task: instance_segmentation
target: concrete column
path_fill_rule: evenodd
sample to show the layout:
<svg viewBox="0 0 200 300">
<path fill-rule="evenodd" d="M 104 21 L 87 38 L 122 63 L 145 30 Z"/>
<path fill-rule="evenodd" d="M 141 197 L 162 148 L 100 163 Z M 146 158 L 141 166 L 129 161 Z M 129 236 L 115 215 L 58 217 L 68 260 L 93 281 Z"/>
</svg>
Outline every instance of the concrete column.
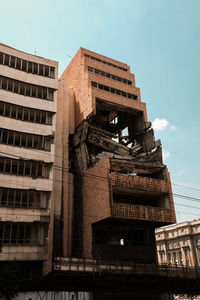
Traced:
<svg viewBox="0 0 200 300">
<path fill-rule="evenodd" d="M 69 167 L 69 155 L 68 150 L 69 144 L 69 121 L 72 116 L 73 119 L 73 103 L 70 103 L 70 101 L 73 101 L 73 91 L 65 88 L 63 96 L 63 153 L 63 180 L 64 184 L 63 189 L 63 210 L 64 208 L 63 217 L 63 252 L 64 256 L 71 256 L 72 246 L 72 233 L 73 211 L 73 188 L 74 190 L 73 181 L 73 175 L 68 171 Z M 71 111 L 70 104 L 72 104 L 72 109 Z"/>
<path fill-rule="evenodd" d="M 190 239 L 191 247 L 191 251 L 193 263 L 193 266 L 198 266 L 198 262 L 195 243 L 196 242 L 195 240 L 195 236 L 191 235 Z"/>
<path fill-rule="evenodd" d="M 57 246 L 55 243 L 55 251 L 60 253 L 64 256 L 71 256 L 71 248 L 73 212 L 73 175 L 69 173 L 69 159 L 68 154 L 69 132 L 69 120 L 74 118 L 73 114 L 73 110 L 69 109 L 70 105 L 70 97 L 72 97 L 72 108 L 73 106 L 73 91 L 70 91 L 68 87 L 64 85 L 62 81 L 59 81 L 58 97 L 57 114 L 56 128 L 55 147 L 55 165 L 60 167 L 55 171 L 54 194 L 55 192 L 54 198 L 56 202 L 54 203 L 55 217 L 55 232 L 61 236 L 58 239 Z M 70 128 L 71 132 L 75 128 Z M 63 230 L 63 232 L 57 232 Z M 62 238 L 62 244 L 60 243 Z"/>
</svg>

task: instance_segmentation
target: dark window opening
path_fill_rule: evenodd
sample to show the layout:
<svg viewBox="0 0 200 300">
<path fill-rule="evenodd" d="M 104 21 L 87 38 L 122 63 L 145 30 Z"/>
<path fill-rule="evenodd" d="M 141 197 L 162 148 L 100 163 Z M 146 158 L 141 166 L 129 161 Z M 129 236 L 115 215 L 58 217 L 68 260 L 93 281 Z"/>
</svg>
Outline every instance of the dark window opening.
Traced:
<svg viewBox="0 0 200 300">
<path fill-rule="evenodd" d="M 169 199 L 168 195 L 165 194 L 155 193 L 136 191 L 123 191 L 113 190 L 113 202 L 116 203 L 128 204 L 130 205 L 145 206 L 158 207 L 160 208 L 169 209 Z"/>
<path fill-rule="evenodd" d="M 1 64 L 26 72 L 52 78 L 55 78 L 55 67 L 52 67 L 40 64 L 22 59 L 0 52 L 0 64 Z"/>
<path fill-rule="evenodd" d="M 134 99 L 132 100 L 137 100 L 138 98 L 138 96 L 133 94 L 130 94 L 125 92 L 111 87 L 101 84 L 97 83 L 93 81 L 92 80 L 91 85 L 94 87 L 100 89 L 116 94 L 120 95 L 124 97 Z"/>
<path fill-rule="evenodd" d="M 9 159 L 5 159 L 4 172 L 7 173 L 11 173 L 12 171 L 12 161 Z"/>
<path fill-rule="evenodd" d="M 8 103 L 6 102 L 0 101 L 0 116 L 3 116 L 25 121 L 30 122 L 45 124 L 52 125 L 53 112 L 46 111 L 35 109 L 30 108 L 17 105 Z"/>
<path fill-rule="evenodd" d="M 0 157 L 0 173 L 7 173 L 15 175 L 24 176 L 29 176 L 35 178 L 39 177 L 44 178 L 49 178 L 49 174 L 51 166 L 51 164 L 50 163 L 46 163 L 35 161 L 19 160 L 15 159 L 11 159 L 4 157 Z"/>
<path fill-rule="evenodd" d="M 0 222 L 0 243 L 3 244 L 25 244 L 40 245 L 44 245 L 45 243 L 45 237 L 47 229 L 46 225 L 41 223 L 28 223 L 8 222 Z"/>
<path fill-rule="evenodd" d="M 46 88 L 48 87 L 39 86 L 23 82 L 16 80 L 11 79 L 7 77 L 0 76 L 0 81 L 2 82 L 0 86 L 2 89 L 19 94 L 31 97 L 43 99 L 51 101 L 55 100 L 54 99 L 54 89 Z"/>
<path fill-rule="evenodd" d="M 127 72 L 129 70 L 127 69 L 122 67 L 106 61 L 102 60 L 99 58 L 97 58 L 93 56 L 86 54 L 84 54 L 84 56 L 93 60 L 95 60 L 104 64 L 106 64 L 113 67 Z"/>
<path fill-rule="evenodd" d="M 125 79 L 109 73 L 105 73 L 104 71 L 99 70 L 92 67 L 88 66 L 88 71 L 96 74 L 100 74 L 102 76 L 113 79 L 114 80 L 120 82 L 122 82 L 128 85 L 132 85 L 132 81 Z"/>
<path fill-rule="evenodd" d="M 51 143 L 52 137 L 48 136 L 42 136 L 33 134 L 29 134 L 15 131 L 2 129 L 0 127 L 0 143 L 10 145 L 36 149 L 48 151 L 51 151 Z M 29 110 L 24 116 L 28 118 L 29 120 Z"/>
<path fill-rule="evenodd" d="M 50 195 L 50 192 L 39 191 L 35 190 L 30 190 L 16 189 L 6 188 L 0 187 L 0 206 L 18 207 L 29 208 L 36 208 L 40 209 L 41 208 L 45 209 L 48 207 L 48 203 Z"/>
<path fill-rule="evenodd" d="M 136 246 L 140 245 L 146 245 L 150 242 L 147 239 L 147 232 L 148 231 L 143 228 L 135 228 L 131 229 L 130 227 L 120 227 L 115 230 L 114 231 L 114 228 L 105 227 L 109 229 L 104 230 L 104 225 L 103 227 L 99 226 L 98 229 L 94 230 L 93 233 L 93 243 L 97 245 L 104 245 L 109 247 L 108 249 L 111 247 L 119 247 L 119 249 L 122 247 Z M 105 250 L 106 252 L 106 247 Z"/>
</svg>

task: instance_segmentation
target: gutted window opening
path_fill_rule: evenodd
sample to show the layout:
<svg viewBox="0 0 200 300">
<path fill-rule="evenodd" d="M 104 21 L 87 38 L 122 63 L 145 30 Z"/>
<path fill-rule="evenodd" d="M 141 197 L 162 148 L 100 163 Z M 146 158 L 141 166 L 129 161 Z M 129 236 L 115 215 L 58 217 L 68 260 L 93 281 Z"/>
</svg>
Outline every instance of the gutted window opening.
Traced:
<svg viewBox="0 0 200 300">
<path fill-rule="evenodd" d="M 157 171 L 152 172 L 149 174 L 145 174 L 141 173 L 137 174 L 138 176 L 152 178 L 162 180 L 166 180 L 166 178 L 164 170 L 162 168 L 162 170 L 155 172 Z"/>
<path fill-rule="evenodd" d="M 144 262 L 148 263 L 155 262 L 155 246 L 153 237 L 154 233 L 154 229 L 148 226 L 134 222 L 130 224 L 121 220 L 119 222 L 112 220 L 107 219 L 107 220 L 102 221 L 92 224 L 92 231 L 93 241 L 92 245 L 93 251 L 93 257 L 100 257 L 101 259 L 124 260 L 130 260 L 134 262 Z"/>
<path fill-rule="evenodd" d="M 0 64 L 8 66 L 11 68 L 17 69 L 22 71 L 30 73 L 35 74 L 42 76 L 53 78 L 55 78 L 55 67 L 53 67 L 37 63 L 25 60 L 8 54 L 1 52 L 0 53 Z"/>
<path fill-rule="evenodd" d="M 43 209 L 47 209 L 50 195 L 50 192 L 39 191 L 35 190 L 30 190 L 16 189 L 6 188 L 0 187 L 0 206 L 18 208 L 32 208 Z"/>
<path fill-rule="evenodd" d="M 127 92 L 116 89 L 109 86 L 104 85 L 93 81 L 91 81 L 92 88 L 93 87 L 94 87 L 98 89 L 99 89 L 112 93 L 128 98 L 135 100 L 139 99 L 138 98 L 138 96 L 134 94 L 128 93 Z"/>
<path fill-rule="evenodd" d="M 123 246 L 125 245 L 125 242 L 124 238 L 120 238 L 120 245 Z"/>
<path fill-rule="evenodd" d="M 24 245 L 28 244 L 31 245 L 45 245 L 45 241 L 47 232 L 47 224 L 41 223 L 28 223 L 8 222 L 0 222 L 0 243 L 4 245 L 9 245 L 13 244 Z"/>
<path fill-rule="evenodd" d="M 38 98 L 45 100 L 53 101 L 54 99 L 54 89 L 42 86 L 39 86 L 23 82 L 17 80 L 2 76 L 0 76 L 0 89 L 2 89 L 15 93 L 22 95 L 31 97 Z"/>
<path fill-rule="evenodd" d="M 21 160 L 13 159 L 5 157 L 0 157 L 0 173 L 4 173 L 14 175 L 25 176 L 29 176 L 33 178 L 41 177 L 42 178 L 49 178 L 49 175 L 51 167 L 51 163 L 46 163 L 37 161 Z"/>
<path fill-rule="evenodd" d="M 139 229 L 122 228 L 118 228 L 118 231 L 113 229 L 114 228 L 103 231 L 104 225 L 101 229 L 100 226 L 94 233 L 94 244 L 98 244 L 107 245 L 113 247 L 118 246 L 122 246 L 143 245 L 148 243 L 147 239 L 145 242 L 145 231 L 146 230 L 137 228 Z"/>
<path fill-rule="evenodd" d="M 19 132 L 0 128 L 0 143 L 3 144 L 11 145 L 20 147 L 31 148 L 41 150 L 51 151 L 51 144 L 53 140 L 53 136 L 44 136 Z M 25 111 L 25 115 L 28 115 L 29 111 L 27 111 L 26 113 Z"/>
<path fill-rule="evenodd" d="M 92 124 L 100 129 L 102 129 L 109 133 L 113 135 L 113 140 L 117 141 L 121 144 L 125 146 L 131 146 L 137 143 L 136 137 L 137 139 L 137 133 L 143 129 L 143 114 L 130 109 L 129 112 L 125 110 L 124 111 L 111 106 L 101 103 L 101 100 L 97 99 L 96 114 L 94 117 L 94 121 Z"/>
<path fill-rule="evenodd" d="M 88 70 L 89 72 L 97 74 L 107 78 L 109 78 L 116 81 L 121 82 L 128 85 L 132 86 L 133 82 L 132 84 L 132 81 L 128 80 L 129 79 L 122 78 L 118 76 L 102 71 L 89 66 L 88 65 Z"/>
<path fill-rule="evenodd" d="M 93 238 L 93 257 L 97 257 L 102 259 L 123 260 L 131 260 L 132 262 L 145 263 L 150 263 L 155 262 L 155 246 L 153 243 L 153 238 L 151 239 L 153 235 L 153 229 L 141 226 L 139 227 L 132 224 L 128 226 L 119 226 L 115 224 L 107 226 L 105 225 L 96 224 L 92 226 Z"/>
<path fill-rule="evenodd" d="M 170 209 L 169 198 L 168 194 L 164 194 L 153 192 L 152 192 L 137 190 L 129 189 L 131 190 L 122 190 L 121 188 L 117 189 L 118 188 L 113 188 L 113 202 L 116 203 L 120 203 L 132 205 L 143 206 L 157 207 L 166 209 Z"/>
<path fill-rule="evenodd" d="M 164 179 L 164 171 L 165 167 L 162 163 L 162 150 L 160 140 L 155 141 L 153 128 L 152 130 L 150 122 L 145 122 L 143 112 L 120 105 L 112 104 L 108 101 L 96 98 L 96 113 L 91 114 L 87 119 L 83 121 L 81 125 L 77 128 L 72 140 L 71 155 L 70 153 L 71 164 L 75 170 L 84 170 L 96 164 L 102 157 L 107 156 L 110 158 L 111 166 L 111 171 L 133 175 L 145 176 L 155 178 Z"/>
<path fill-rule="evenodd" d="M 122 67 L 106 61 L 99 58 L 97 58 L 93 56 L 86 54 L 84 54 L 84 56 L 93 60 L 95 60 L 104 64 L 106 64 L 113 67 L 127 72 L 129 70 L 127 69 Z"/>
</svg>

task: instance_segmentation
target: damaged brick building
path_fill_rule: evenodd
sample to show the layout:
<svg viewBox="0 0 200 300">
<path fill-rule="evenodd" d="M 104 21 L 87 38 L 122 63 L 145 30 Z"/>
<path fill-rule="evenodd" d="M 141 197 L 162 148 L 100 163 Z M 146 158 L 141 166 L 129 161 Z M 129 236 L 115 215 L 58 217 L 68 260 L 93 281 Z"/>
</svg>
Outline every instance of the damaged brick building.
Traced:
<svg viewBox="0 0 200 300">
<path fill-rule="evenodd" d="M 155 240 L 155 228 L 176 222 L 169 172 L 162 160 L 162 148 L 160 140 L 155 140 L 153 130 L 147 116 L 145 103 L 141 102 L 140 91 L 135 85 L 135 78 L 128 65 L 103 56 L 85 49 L 80 48 L 58 80 L 58 62 L 25 53 L 0 43 L 0 120 L 1 124 L 0 135 L 0 241 L 1 245 L 0 260 L 1 264 L 14 260 L 27 266 L 27 274 L 39 273 L 55 275 L 57 271 L 66 270 L 66 265 L 73 261 L 76 267 L 79 258 L 88 272 L 97 272 L 101 262 L 116 261 L 126 261 L 125 272 L 131 263 L 155 264 L 157 260 Z M 66 276 L 72 280 L 67 288 L 73 286 L 77 291 L 79 287 L 70 272 L 64 274 L 63 288 L 66 288 Z M 46 289 L 60 289 L 49 284 Z M 56 262 L 60 262 L 57 270 Z M 77 277 L 80 269 L 76 269 Z M 87 279 L 82 282 L 84 287 Z M 120 282 L 120 277 L 116 276 Z"/>
<path fill-rule="evenodd" d="M 123 260 L 129 260 L 137 262 L 156 263 L 155 228 L 176 222 L 171 186 L 169 173 L 162 160 L 162 148 L 160 140 L 155 141 L 154 132 L 147 118 L 146 107 L 145 103 L 141 102 L 140 89 L 135 86 L 135 78 L 128 65 L 87 50 L 80 48 L 61 76 L 60 81 L 63 86 L 68 86 L 71 92 L 68 108 L 73 119 L 65 131 L 69 131 L 69 164 L 66 170 L 68 181 L 68 201 L 67 206 L 71 215 L 73 208 L 73 220 L 69 221 L 66 211 L 63 220 L 63 232 L 68 233 L 63 235 L 64 245 L 70 244 L 70 248 L 63 245 L 63 252 L 58 252 L 59 255 L 78 257 Z M 58 102 L 65 101 L 62 97 L 58 95 Z M 59 207 L 66 206 L 66 200 L 62 199 L 64 204 Z M 65 114 L 62 106 L 61 113 Z M 60 112 L 58 108 L 57 117 Z"/>
</svg>

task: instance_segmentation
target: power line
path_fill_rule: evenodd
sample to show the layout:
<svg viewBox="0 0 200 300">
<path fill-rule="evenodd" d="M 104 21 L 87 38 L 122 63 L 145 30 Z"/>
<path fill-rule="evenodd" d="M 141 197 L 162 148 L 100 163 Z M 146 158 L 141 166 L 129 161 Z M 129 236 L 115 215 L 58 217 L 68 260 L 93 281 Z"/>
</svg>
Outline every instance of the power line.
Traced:
<svg viewBox="0 0 200 300">
<path fill-rule="evenodd" d="M 183 204 L 177 203 L 174 204 L 177 205 L 191 208 L 200 209 L 200 207 L 197 207 Z"/>
<path fill-rule="evenodd" d="M 192 197 L 184 195 L 178 194 L 173 193 L 173 196 L 176 198 L 181 198 L 185 200 L 195 201 L 196 202 L 200 202 L 200 198 Z"/>
<path fill-rule="evenodd" d="M 200 207 L 199 207 L 188 205 L 183 204 L 174 202 L 176 206 L 177 205 L 191 208 L 200 209 Z M 5 182 L 10 183 L 10 181 L 2 180 L 0 180 L 0 182 Z M 100 188 L 96 188 L 102 191 L 105 191 L 105 189 Z M 24 185 L 23 183 L 23 186 L 26 186 L 30 188 L 30 185 Z M 16 183 L 14 184 L 17 185 L 22 186 L 20 184 Z M 72 184 L 74 183 L 70 183 L 68 184 Z M 56 181 L 58 181 L 57 179 Z M 59 182 L 61 182 L 60 180 Z M 50 190 L 49 192 L 51 192 Z M 180 194 L 179 196 L 181 196 Z"/>
<path fill-rule="evenodd" d="M 181 213 L 189 215 L 193 215 L 199 217 L 199 214 L 190 213 L 181 211 L 177 211 L 176 209 L 176 213 Z"/>
<path fill-rule="evenodd" d="M 190 189 L 198 191 L 200 191 L 200 189 L 193 187 L 188 186 L 175 183 L 172 182 L 172 185 L 178 186 L 184 188 Z M 26 160 L 31 160 L 28 158 L 22 157 L 18 155 L 10 154 L 9 154 L 5 152 L 0 151 L 0 153 L 11 156 Z M 64 159 L 63 156 L 60 156 L 48 153 L 45 153 L 45 155 L 51 156 L 53 159 L 54 157 L 61 158 L 63 161 L 63 159 L 67 161 L 68 161 L 68 159 Z M 58 166 L 54 165 L 55 168 L 61 168 L 63 171 L 63 169 L 68 170 L 70 169 L 62 166 Z M 51 163 L 53 162 L 48 162 Z M 33 158 L 32 160 L 34 160 Z"/>
<path fill-rule="evenodd" d="M 174 197 L 182 198 L 186 200 L 196 201 L 200 201 L 200 198 L 197 198 L 184 195 L 178 194 L 174 194 L 173 193 Z M 107 180 L 107 178 L 104 178 L 104 177 L 92 174 L 85 174 L 85 176 L 89 177 L 98 178 L 102 180 L 108 181 Z M 52 168 L 55 169 L 60 170 L 64 170 L 69 171 L 69 168 L 68 168 L 61 166 L 53 165 Z M 66 181 L 66 182 L 62 180 L 50 179 L 45 179 L 51 181 L 67 183 L 72 184 L 72 183 Z M 21 157 L 18 155 L 10 154 L 11 156 L 26 160 L 28 160 L 27 158 Z M 0 153 L 4 154 L 8 154 L 7 153 L 0 151 Z M 155 190 L 154 192 L 156 192 Z"/>
<path fill-rule="evenodd" d="M 173 196 L 176 197 L 181 198 L 185 200 L 188 200 L 198 202 L 200 201 L 200 198 L 197 198 L 184 195 L 174 193 Z M 73 184 L 74 183 L 62 180 L 51 179 L 47 179 L 45 180 L 56 182 L 60 182 L 69 184 Z M 53 165 L 52 167 L 53 169 L 62 170 L 68 170 L 70 169 L 62 166 Z M 85 174 L 85 176 L 93 177 L 102 179 L 107 181 L 107 178 L 101 177 L 103 176 L 99 176 L 92 174 Z M 10 156 L 16 157 L 21 159 L 28 160 L 27 158 L 21 157 L 18 155 L 10 154 Z M 196 189 L 194 188 L 193 188 L 176 184 L 173 185 L 176 185 L 192 189 Z M 0 153 L 4 154 L 8 154 L 7 153 L 0 151 Z M 26 186 L 30 188 L 30 185 L 26 185 Z M 191 208 L 193 207 L 188 205 L 187 207 L 191 207 Z M 96 187 L 96 189 L 100 189 L 99 188 Z M 104 189 L 102 189 L 100 190 L 104 191 Z M 183 203 L 182 206 L 186 206 L 187 205 L 183 205 Z M 1 182 L 5 182 L 7 181 L 3 181 Z M 181 205 L 181 204 L 177 204 L 177 205 Z M 196 208 L 198 207 L 194 207 L 192 208 Z M 16 185 L 18 185 L 17 182 Z M 19 185 L 21 186 L 20 183 Z M 197 188 L 196 190 L 198 190 Z"/>
<path fill-rule="evenodd" d="M 193 187 L 188 186 L 175 183 L 172 183 L 172 185 L 173 185 L 185 188 L 194 190 L 199 191 L 200 191 L 200 189 Z"/>
</svg>

